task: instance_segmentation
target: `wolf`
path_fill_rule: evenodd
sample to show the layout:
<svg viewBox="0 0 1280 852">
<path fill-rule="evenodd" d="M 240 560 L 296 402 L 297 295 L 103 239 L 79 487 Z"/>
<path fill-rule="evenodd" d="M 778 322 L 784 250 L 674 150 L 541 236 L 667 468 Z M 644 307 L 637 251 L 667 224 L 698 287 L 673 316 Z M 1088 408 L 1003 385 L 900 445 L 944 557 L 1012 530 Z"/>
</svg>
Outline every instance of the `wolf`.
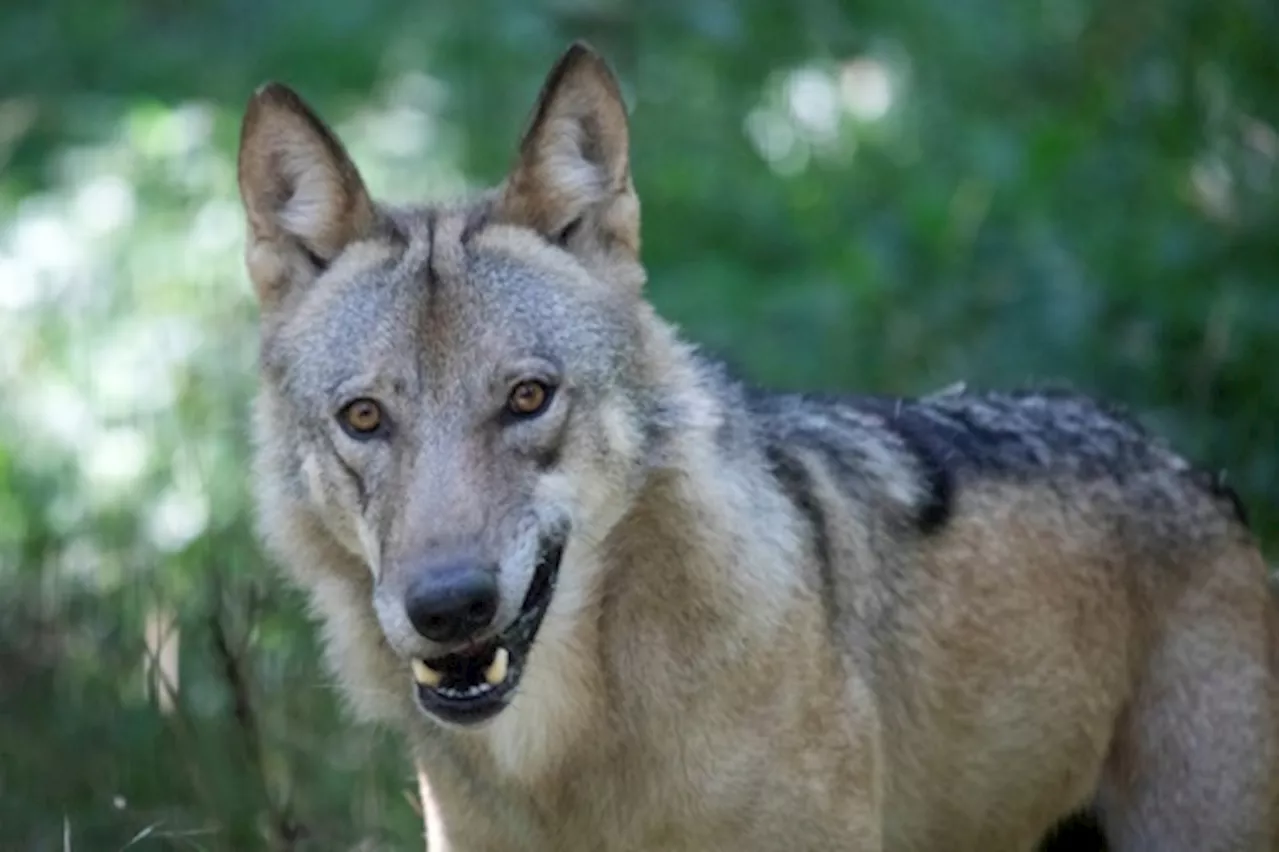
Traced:
<svg viewBox="0 0 1280 852">
<path fill-rule="evenodd" d="M 1106 404 L 1067 391 L 944 391 L 920 398 L 818 396 L 760 390 L 736 379 L 684 340 L 645 300 L 638 197 L 630 173 L 627 111 L 613 72 L 591 47 L 575 42 L 548 74 L 503 183 L 463 200 L 402 207 L 374 201 L 339 140 L 290 88 L 267 83 L 250 98 L 242 125 L 237 174 L 247 222 L 246 265 L 260 305 L 260 382 L 254 412 L 256 517 L 266 548 L 311 602 L 331 668 L 355 715 L 400 730 L 431 789 L 433 852 L 687 850 L 972 850 L 1032 850 L 1069 816 L 1088 814 L 1113 850 L 1257 851 L 1277 846 L 1277 616 L 1264 562 L 1231 491 Z"/>
</svg>

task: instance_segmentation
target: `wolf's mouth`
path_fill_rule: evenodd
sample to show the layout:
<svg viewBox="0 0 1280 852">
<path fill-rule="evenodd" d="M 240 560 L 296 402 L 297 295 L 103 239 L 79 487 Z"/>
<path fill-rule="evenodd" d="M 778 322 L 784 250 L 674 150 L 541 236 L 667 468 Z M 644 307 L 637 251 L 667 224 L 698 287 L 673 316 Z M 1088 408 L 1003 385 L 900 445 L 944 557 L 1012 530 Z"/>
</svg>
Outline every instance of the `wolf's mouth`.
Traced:
<svg viewBox="0 0 1280 852">
<path fill-rule="evenodd" d="M 534 574 L 518 615 L 507 628 L 495 636 L 448 655 L 431 659 L 412 659 L 411 664 L 418 702 L 424 710 L 448 722 L 461 725 L 477 724 L 493 717 L 508 704 L 519 683 L 528 654 L 551 601 L 567 537 L 561 534 L 543 540 Z"/>
</svg>

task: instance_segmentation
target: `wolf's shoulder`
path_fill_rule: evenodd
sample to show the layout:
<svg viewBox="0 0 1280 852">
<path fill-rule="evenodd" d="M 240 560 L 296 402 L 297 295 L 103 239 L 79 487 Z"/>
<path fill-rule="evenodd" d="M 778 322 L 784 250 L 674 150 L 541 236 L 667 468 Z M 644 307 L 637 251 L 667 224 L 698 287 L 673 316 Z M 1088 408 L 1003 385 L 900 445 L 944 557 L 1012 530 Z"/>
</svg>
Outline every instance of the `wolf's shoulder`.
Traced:
<svg viewBox="0 0 1280 852">
<path fill-rule="evenodd" d="M 970 391 L 959 387 L 912 399 L 888 399 L 881 397 L 854 397 L 842 403 L 878 415 L 884 428 L 910 435 L 944 457 L 950 467 L 994 475 L 1033 476 L 1054 471 L 1084 478 L 1121 477 L 1131 472 L 1163 470 L 1180 473 L 1190 465 L 1121 406 L 1070 390 L 1024 389 L 1009 391 Z"/>
<path fill-rule="evenodd" d="M 951 502 L 958 491 L 977 481 L 1048 482 L 1067 487 L 1070 483 L 1107 481 L 1121 489 L 1157 487 L 1169 492 L 1206 494 L 1225 503 L 1242 522 L 1245 516 L 1239 500 L 1220 478 L 1192 465 L 1122 407 L 1091 395 L 1063 389 L 972 390 L 957 386 L 919 397 L 777 393 L 752 389 L 745 396 L 761 441 L 775 457 L 799 449 L 830 464 L 853 489 L 862 484 L 915 482 L 921 526 L 931 527 L 947 516 Z"/>
<path fill-rule="evenodd" d="M 1180 469 L 1187 464 L 1124 410 L 1089 395 L 1060 390 L 971 391 L 960 385 L 929 395 L 914 397 L 783 393 L 751 389 L 745 396 L 764 436 L 786 440 L 802 436 L 839 442 L 857 439 L 872 441 L 899 439 L 905 444 L 936 455 L 949 466 L 994 474 L 1019 475 L 1062 466 L 1078 473 L 1121 473 L 1124 469 L 1158 467 Z"/>
</svg>

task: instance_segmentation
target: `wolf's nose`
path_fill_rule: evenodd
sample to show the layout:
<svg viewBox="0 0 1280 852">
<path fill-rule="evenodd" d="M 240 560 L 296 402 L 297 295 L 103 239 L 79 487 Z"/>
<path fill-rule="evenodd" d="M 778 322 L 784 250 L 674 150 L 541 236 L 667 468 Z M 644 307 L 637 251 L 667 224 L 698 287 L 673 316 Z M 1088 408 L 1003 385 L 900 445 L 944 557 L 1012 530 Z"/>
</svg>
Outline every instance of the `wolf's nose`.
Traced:
<svg viewBox="0 0 1280 852">
<path fill-rule="evenodd" d="M 496 613 L 498 606 L 497 570 L 477 560 L 459 559 L 444 565 L 430 566 L 422 570 L 411 584 L 406 595 L 406 609 L 410 622 L 423 637 L 436 642 L 455 642 L 469 638 L 488 626 Z"/>
</svg>

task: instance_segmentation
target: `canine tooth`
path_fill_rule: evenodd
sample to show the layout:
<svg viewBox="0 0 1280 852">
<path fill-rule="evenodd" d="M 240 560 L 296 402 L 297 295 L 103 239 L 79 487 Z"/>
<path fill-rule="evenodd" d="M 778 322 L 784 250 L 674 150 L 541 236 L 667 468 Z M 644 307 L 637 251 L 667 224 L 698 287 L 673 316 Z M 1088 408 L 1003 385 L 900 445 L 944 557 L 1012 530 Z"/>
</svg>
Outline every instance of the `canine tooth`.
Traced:
<svg viewBox="0 0 1280 852">
<path fill-rule="evenodd" d="M 423 661 L 414 657 L 411 661 L 411 666 L 414 678 L 420 684 L 434 688 L 439 686 L 442 680 L 442 674 L 429 666 Z"/>
<path fill-rule="evenodd" d="M 503 682 L 507 676 L 509 664 L 509 653 L 505 647 L 499 646 L 496 650 L 493 659 L 484 672 L 485 681 L 492 686 L 497 686 Z"/>
</svg>

